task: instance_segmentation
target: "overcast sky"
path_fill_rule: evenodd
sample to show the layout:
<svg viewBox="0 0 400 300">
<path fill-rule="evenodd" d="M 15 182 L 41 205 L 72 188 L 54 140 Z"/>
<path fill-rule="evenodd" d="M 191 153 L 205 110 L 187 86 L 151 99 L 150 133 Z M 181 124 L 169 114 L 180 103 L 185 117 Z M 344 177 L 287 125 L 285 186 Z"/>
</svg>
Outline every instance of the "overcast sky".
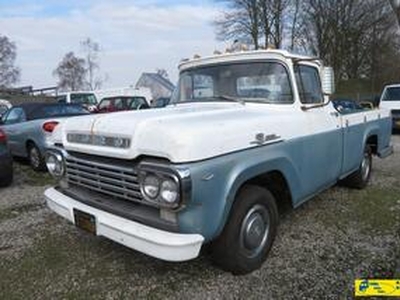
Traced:
<svg viewBox="0 0 400 300">
<path fill-rule="evenodd" d="M 148 1 L 140 0 L 115 0 L 111 1 L 93 0 L 69 0 L 65 1 L 53 0 L 30 1 L 26 0 L 0 0 L 0 34 L 7 36 L 16 43 L 18 52 L 17 64 L 21 69 L 21 80 L 18 85 L 32 85 L 36 88 L 51 86 L 56 84 L 56 78 L 53 77 L 52 72 L 65 54 L 72 50 L 78 55 L 82 55 L 80 42 L 88 36 L 99 43 L 102 49 L 100 60 L 101 71 L 109 76 L 105 88 L 129 86 L 135 83 L 142 72 L 152 72 L 161 67 L 168 71 L 173 82 L 177 80 L 177 65 L 182 58 L 190 57 L 194 54 L 209 55 L 216 49 L 223 49 L 225 45 L 215 40 L 215 34 L 212 22 L 221 10 L 221 6 L 210 0 L 194 0 L 190 1 L 180 0 L 169 1 L 153 0 Z"/>
</svg>

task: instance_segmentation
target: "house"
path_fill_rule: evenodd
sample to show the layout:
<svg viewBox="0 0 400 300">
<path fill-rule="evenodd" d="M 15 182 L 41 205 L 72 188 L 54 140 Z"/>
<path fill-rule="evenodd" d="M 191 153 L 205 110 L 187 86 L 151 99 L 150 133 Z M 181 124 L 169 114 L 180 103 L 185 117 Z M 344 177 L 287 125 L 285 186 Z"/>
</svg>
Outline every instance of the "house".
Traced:
<svg viewBox="0 0 400 300">
<path fill-rule="evenodd" d="M 139 79 L 136 84 L 136 88 L 141 88 L 145 87 L 150 89 L 152 93 L 153 99 L 157 99 L 161 97 L 170 97 L 175 87 L 168 79 L 156 73 L 142 73 L 141 77 Z"/>
</svg>

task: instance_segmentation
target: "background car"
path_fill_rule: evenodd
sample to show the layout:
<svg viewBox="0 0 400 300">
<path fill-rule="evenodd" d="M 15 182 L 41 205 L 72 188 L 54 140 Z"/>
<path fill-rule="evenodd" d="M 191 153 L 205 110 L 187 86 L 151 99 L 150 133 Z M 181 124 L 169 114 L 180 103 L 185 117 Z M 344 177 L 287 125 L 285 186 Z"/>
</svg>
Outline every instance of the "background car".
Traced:
<svg viewBox="0 0 400 300">
<path fill-rule="evenodd" d="M 4 131 L 0 129 L 0 187 L 4 187 L 9 185 L 12 183 L 13 177 L 13 167 L 12 158 L 7 147 L 7 137 Z"/>
<path fill-rule="evenodd" d="M 170 99 L 172 98 L 166 97 L 160 97 L 162 98 L 155 99 L 152 104 L 152 107 L 157 108 L 159 108 L 167 106 L 170 102 Z"/>
<path fill-rule="evenodd" d="M 146 109 L 151 108 L 144 97 L 130 96 L 117 96 L 111 97 L 103 98 L 99 104 L 97 108 L 97 113 L 105 113 L 121 111 L 133 110 Z"/>
<path fill-rule="evenodd" d="M 381 96 L 380 103 L 380 107 L 383 108 L 390 110 L 392 114 L 392 127 L 393 131 L 397 131 L 400 130 L 400 84 L 391 84 L 393 85 L 389 85 L 385 86 Z"/>
<path fill-rule="evenodd" d="M 56 100 L 58 103 L 79 104 L 81 105 L 89 111 L 91 112 L 95 112 L 97 107 L 98 101 L 96 96 L 94 92 L 86 91 L 73 91 L 75 92 L 71 92 L 61 93 L 57 95 Z"/>
<path fill-rule="evenodd" d="M 43 155 L 49 144 L 51 134 L 55 127 L 67 117 L 83 115 L 90 113 L 79 104 L 41 103 L 28 103 L 12 107 L 4 116 L 0 122 L 1 128 L 7 136 L 8 140 L 8 148 L 13 156 L 24 157 L 28 158 L 32 168 L 37 171 L 42 171 L 46 169 Z"/>
</svg>

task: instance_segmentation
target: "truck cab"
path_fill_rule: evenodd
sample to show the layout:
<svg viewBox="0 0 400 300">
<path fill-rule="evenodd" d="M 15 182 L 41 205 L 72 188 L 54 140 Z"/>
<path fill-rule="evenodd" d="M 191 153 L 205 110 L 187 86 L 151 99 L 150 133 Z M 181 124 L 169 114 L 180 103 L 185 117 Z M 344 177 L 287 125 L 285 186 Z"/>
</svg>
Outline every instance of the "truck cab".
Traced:
<svg viewBox="0 0 400 300">
<path fill-rule="evenodd" d="M 328 95 L 334 91 L 333 71 L 316 58 L 296 55 L 281 50 L 258 50 L 222 54 L 185 60 L 179 65 L 180 79 L 169 105 L 163 109 L 124 112 L 69 120 L 55 129 L 53 136 L 55 148 L 47 153 L 48 169 L 59 180 L 59 185 L 44 192 L 47 203 L 52 210 L 81 228 L 152 256 L 169 261 L 182 261 L 197 258 L 203 245 L 210 244 L 212 260 L 222 268 L 235 274 L 244 274 L 259 268 L 266 258 L 276 235 L 279 216 L 277 208 L 288 204 L 295 208 L 340 181 L 352 188 L 364 188 L 368 184 L 372 167 L 372 154 L 384 158 L 391 154 L 390 136 L 391 120 L 389 111 L 382 109 L 339 112 L 331 103 Z"/>
</svg>

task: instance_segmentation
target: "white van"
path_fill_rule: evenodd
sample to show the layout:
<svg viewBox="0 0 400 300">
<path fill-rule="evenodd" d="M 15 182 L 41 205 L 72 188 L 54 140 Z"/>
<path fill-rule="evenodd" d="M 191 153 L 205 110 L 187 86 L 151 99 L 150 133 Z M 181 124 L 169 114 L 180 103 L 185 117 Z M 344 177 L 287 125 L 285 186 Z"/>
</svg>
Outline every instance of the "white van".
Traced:
<svg viewBox="0 0 400 300">
<path fill-rule="evenodd" d="M 96 96 L 94 92 L 90 91 L 74 91 L 72 92 L 61 93 L 56 96 L 56 98 L 57 102 L 62 103 L 71 103 L 80 104 L 86 108 L 91 112 L 95 111 L 97 107 L 98 101 Z"/>
<path fill-rule="evenodd" d="M 391 84 L 393 85 L 389 85 L 385 86 L 381 96 L 380 102 L 380 106 L 381 108 L 385 108 L 391 110 L 393 123 L 393 129 L 400 129 L 400 84 Z"/>
</svg>

